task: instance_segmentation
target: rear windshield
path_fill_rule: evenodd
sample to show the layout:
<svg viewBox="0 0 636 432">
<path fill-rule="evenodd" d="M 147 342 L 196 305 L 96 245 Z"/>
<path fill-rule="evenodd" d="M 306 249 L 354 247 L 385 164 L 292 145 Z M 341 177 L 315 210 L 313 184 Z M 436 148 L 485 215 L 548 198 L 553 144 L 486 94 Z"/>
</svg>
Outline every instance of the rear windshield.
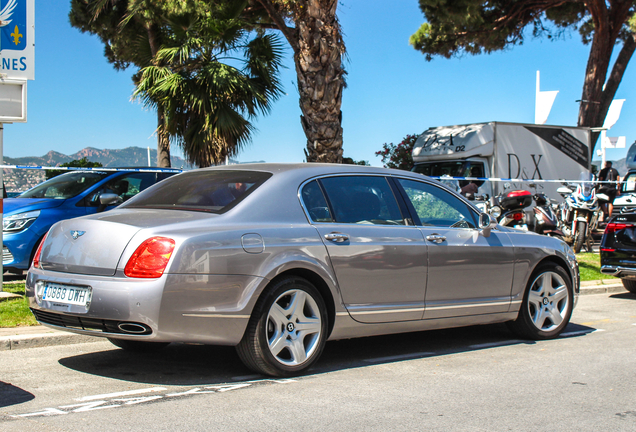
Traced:
<svg viewBox="0 0 636 432">
<path fill-rule="evenodd" d="M 43 198 L 66 199 L 74 197 L 80 194 L 90 187 L 101 181 L 112 173 L 104 172 L 92 171 L 90 172 L 71 172 L 59 175 L 19 195 L 19 198 Z"/>
<path fill-rule="evenodd" d="M 230 209 L 252 192 L 272 175 L 271 173 L 247 171 L 236 171 L 222 170 L 216 171 L 203 170 L 189 172 L 174 176 L 159 183 L 154 187 L 137 195 L 119 208 L 145 208 L 202 211 L 216 213 L 222 213 Z"/>
</svg>

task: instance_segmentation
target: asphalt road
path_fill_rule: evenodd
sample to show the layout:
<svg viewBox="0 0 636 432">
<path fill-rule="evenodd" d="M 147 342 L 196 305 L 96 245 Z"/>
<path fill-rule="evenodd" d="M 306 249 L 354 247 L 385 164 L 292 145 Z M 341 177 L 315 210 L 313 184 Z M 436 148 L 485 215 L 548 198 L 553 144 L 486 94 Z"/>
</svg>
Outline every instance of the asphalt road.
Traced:
<svg viewBox="0 0 636 432">
<path fill-rule="evenodd" d="M 151 355 L 131 355 L 105 342 L 5 351 L 0 351 L 0 431 L 111 431 L 134 430 L 173 431 L 385 431 L 389 430 L 466 431 L 636 431 L 636 360 L 634 344 L 636 337 L 636 296 L 629 294 L 603 294 L 582 296 L 569 327 L 561 338 L 551 341 L 531 342 L 515 339 L 503 325 L 497 325 L 330 342 L 316 368 L 307 375 L 289 380 L 272 380 L 252 375 L 243 367 L 232 348 L 176 345 Z"/>
</svg>

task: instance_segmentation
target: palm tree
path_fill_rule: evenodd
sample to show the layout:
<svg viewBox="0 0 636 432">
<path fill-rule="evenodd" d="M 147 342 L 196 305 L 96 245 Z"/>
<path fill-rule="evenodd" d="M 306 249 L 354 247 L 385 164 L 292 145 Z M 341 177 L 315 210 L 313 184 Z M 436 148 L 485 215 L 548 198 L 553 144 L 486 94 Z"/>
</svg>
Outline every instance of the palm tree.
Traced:
<svg viewBox="0 0 636 432">
<path fill-rule="evenodd" d="M 162 44 L 165 37 L 164 10 L 150 0 L 71 0 L 71 10 L 68 15 L 71 25 L 82 31 L 97 35 L 104 44 L 106 57 L 114 66 L 118 70 L 124 70 L 132 64 L 139 68 L 150 65 Z M 170 141 L 166 132 L 165 117 L 160 107 L 157 109 L 157 167 L 170 167 Z M 137 81 L 137 76 L 133 76 L 133 81 Z"/>
<path fill-rule="evenodd" d="M 171 17 L 169 21 L 170 35 L 164 46 L 155 54 L 153 64 L 142 69 L 134 97 L 164 113 L 166 132 L 183 150 L 188 161 L 200 167 L 221 163 L 226 157 L 234 155 L 250 140 L 253 128 L 249 120 L 259 113 L 267 113 L 282 91 L 277 75 L 282 60 L 282 44 L 274 34 L 252 33 L 245 30 L 246 24 L 235 18 L 233 13 L 219 7 L 207 14 L 194 13 L 190 10 Z"/>
</svg>

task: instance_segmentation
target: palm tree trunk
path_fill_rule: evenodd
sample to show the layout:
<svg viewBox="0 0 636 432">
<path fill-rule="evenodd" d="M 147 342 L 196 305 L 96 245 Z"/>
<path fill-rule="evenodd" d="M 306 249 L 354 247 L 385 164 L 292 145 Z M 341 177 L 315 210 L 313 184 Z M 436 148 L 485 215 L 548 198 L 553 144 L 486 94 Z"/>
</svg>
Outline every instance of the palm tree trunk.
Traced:
<svg viewBox="0 0 636 432">
<path fill-rule="evenodd" d="M 170 140 L 166 128 L 164 111 L 162 107 L 158 105 L 157 110 L 157 167 L 171 167 L 170 144 Z M 154 58 L 159 50 L 158 39 L 155 26 L 154 24 L 150 24 L 147 28 L 148 38 L 152 56 Z"/>
<path fill-rule="evenodd" d="M 294 8 L 295 28 L 288 28 L 270 0 L 259 0 L 269 15 L 287 39 L 294 51 L 294 59 L 297 76 L 301 113 L 301 123 L 307 139 L 307 162 L 321 162 L 342 163 L 343 130 L 341 125 L 342 115 L 341 109 L 342 99 L 342 91 L 345 85 L 344 77 L 346 73 L 342 65 L 342 57 L 345 52 L 345 48 L 336 14 L 338 0 L 296 0 Z"/>
<path fill-rule="evenodd" d="M 341 108 L 345 72 L 342 66 L 342 56 L 345 49 L 336 15 L 337 0 L 307 0 L 301 2 L 296 22 L 298 34 L 298 49 L 294 54 L 300 99 L 301 121 L 307 140 L 307 162 L 318 162 L 342 163 L 343 148 L 343 130 L 341 124 L 342 115 Z"/>
</svg>

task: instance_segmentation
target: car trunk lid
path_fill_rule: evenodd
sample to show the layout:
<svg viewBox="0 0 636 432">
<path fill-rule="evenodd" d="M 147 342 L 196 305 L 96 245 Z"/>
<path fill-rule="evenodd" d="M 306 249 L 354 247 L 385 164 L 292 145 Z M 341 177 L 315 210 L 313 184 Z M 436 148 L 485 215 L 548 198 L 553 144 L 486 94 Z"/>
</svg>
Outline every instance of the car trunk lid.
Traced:
<svg viewBox="0 0 636 432">
<path fill-rule="evenodd" d="M 40 262 L 43 269 L 62 272 L 106 276 L 114 275 L 120 258 L 129 241 L 141 228 L 137 226 L 92 219 L 80 218 L 62 221 L 52 227 L 43 246 L 40 258 Z"/>
</svg>

